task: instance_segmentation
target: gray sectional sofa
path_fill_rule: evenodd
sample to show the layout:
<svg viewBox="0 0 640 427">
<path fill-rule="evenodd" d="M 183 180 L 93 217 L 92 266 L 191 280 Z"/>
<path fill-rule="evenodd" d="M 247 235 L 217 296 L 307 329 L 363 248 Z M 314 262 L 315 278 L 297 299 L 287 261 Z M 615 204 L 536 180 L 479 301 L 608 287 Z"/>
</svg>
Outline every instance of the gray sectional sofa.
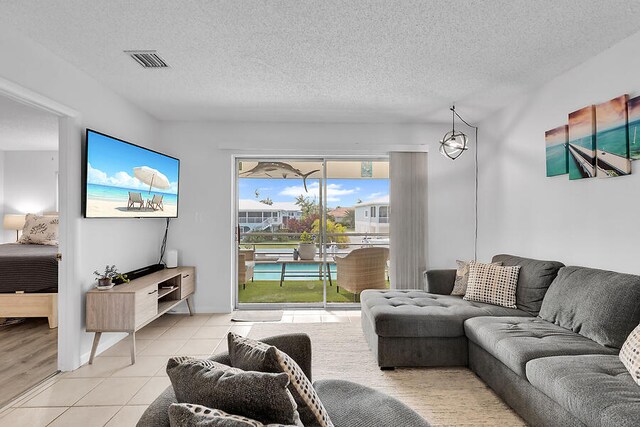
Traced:
<svg viewBox="0 0 640 427">
<path fill-rule="evenodd" d="M 620 348 L 629 334 L 640 322 L 640 276 L 631 275 L 580 267 L 566 267 L 560 262 L 534 260 L 508 255 L 497 255 L 492 261 L 521 266 L 517 289 L 517 310 L 465 301 L 461 297 L 449 295 L 454 285 L 455 270 L 427 271 L 427 291 L 363 291 L 362 296 L 362 325 L 365 336 L 381 368 L 408 366 L 468 366 L 530 424 L 545 426 L 640 426 L 640 389 L 618 358 Z"/>
</svg>

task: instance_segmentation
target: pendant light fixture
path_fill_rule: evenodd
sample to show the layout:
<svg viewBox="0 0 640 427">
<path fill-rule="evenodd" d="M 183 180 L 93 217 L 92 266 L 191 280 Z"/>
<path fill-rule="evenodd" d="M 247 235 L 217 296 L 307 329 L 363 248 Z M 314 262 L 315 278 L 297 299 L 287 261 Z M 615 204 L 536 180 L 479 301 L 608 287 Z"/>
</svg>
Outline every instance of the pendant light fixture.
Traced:
<svg viewBox="0 0 640 427">
<path fill-rule="evenodd" d="M 455 130 L 455 121 L 456 117 L 467 126 L 475 130 L 475 142 L 474 177 L 474 212 L 475 216 L 474 233 L 474 260 L 477 260 L 478 232 L 478 188 L 479 184 L 478 179 L 478 127 L 470 124 L 461 117 L 455 110 L 455 104 L 449 109 L 452 113 L 452 130 L 446 133 L 440 142 L 440 146 L 439 150 L 441 154 L 452 160 L 456 159 L 468 149 L 468 138 L 463 132 Z"/>
<path fill-rule="evenodd" d="M 455 110 L 455 105 L 450 108 L 452 112 L 452 130 L 446 133 L 440 142 L 440 147 L 439 149 L 440 153 L 452 160 L 455 160 L 467 150 L 468 137 L 463 132 L 455 130 L 455 117 L 458 116 Z"/>
</svg>

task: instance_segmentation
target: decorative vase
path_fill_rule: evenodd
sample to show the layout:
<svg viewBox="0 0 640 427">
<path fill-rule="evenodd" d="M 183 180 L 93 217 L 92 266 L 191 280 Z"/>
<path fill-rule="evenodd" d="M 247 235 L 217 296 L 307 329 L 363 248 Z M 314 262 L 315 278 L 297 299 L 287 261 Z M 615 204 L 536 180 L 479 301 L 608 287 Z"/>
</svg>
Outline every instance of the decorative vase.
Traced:
<svg viewBox="0 0 640 427">
<path fill-rule="evenodd" d="M 111 278 L 101 278 L 99 279 L 98 280 L 98 284 L 97 289 L 102 290 L 107 290 L 113 288 L 114 285 Z"/>
<path fill-rule="evenodd" d="M 314 243 L 299 243 L 298 251 L 300 259 L 303 260 L 313 260 L 315 257 L 316 248 Z"/>
</svg>

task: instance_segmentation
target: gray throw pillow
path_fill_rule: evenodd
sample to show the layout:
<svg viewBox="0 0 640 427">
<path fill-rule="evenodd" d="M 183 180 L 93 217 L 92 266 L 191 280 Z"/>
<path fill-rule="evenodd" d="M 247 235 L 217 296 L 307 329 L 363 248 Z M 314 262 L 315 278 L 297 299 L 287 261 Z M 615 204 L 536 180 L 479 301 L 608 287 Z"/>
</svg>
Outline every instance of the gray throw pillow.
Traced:
<svg viewBox="0 0 640 427">
<path fill-rule="evenodd" d="M 278 373 L 283 372 L 287 374 L 290 380 L 289 388 L 298 406 L 301 421 L 306 426 L 334 427 L 328 414 L 311 383 L 297 363 L 285 353 L 270 345 L 229 332 L 228 337 L 228 349 L 232 366 L 245 370 Z"/>
<path fill-rule="evenodd" d="M 292 425 L 274 424 L 266 425 L 258 421 L 246 417 L 230 414 L 220 410 L 208 408 L 204 406 L 183 403 L 181 404 L 171 404 L 169 411 L 170 426 L 173 427 L 271 427 L 296 427 Z"/>
<path fill-rule="evenodd" d="M 281 424 L 301 425 L 296 403 L 288 389 L 289 381 L 288 375 L 281 373 L 247 372 L 237 369 L 206 359 L 197 359 L 189 357 L 174 357 L 169 359 L 167 366 L 167 373 L 171 381 L 178 402 L 201 405 L 211 408 L 215 408 L 233 414 L 242 415 L 266 424 L 272 423 Z"/>
</svg>

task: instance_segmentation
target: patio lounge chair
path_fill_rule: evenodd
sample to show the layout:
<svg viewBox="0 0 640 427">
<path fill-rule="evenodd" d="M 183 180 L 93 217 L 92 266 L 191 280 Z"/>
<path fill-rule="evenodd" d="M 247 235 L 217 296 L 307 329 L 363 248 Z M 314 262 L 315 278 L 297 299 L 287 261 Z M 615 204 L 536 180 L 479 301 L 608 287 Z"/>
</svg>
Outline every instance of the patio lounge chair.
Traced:
<svg viewBox="0 0 640 427">
<path fill-rule="evenodd" d="M 385 272 L 386 264 L 389 254 L 389 248 L 366 248 L 356 249 L 352 251 L 344 257 L 334 256 L 337 272 L 337 291 L 340 287 L 354 294 L 354 302 L 357 298 L 357 294 L 366 289 L 386 289 L 387 285 Z"/>
<path fill-rule="evenodd" d="M 238 255 L 238 284 L 242 284 L 244 290 L 246 288 L 246 284 L 249 280 L 253 281 L 254 269 L 255 262 L 253 261 L 254 257 L 254 250 L 241 250 Z"/>
<path fill-rule="evenodd" d="M 135 207 L 135 204 L 139 204 L 139 205 L 138 209 L 142 209 L 144 206 L 144 201 L 141 195 L 141 193 L 132 192 L 128 192 L 129 196 L 127 208 L 127 210 L 129 210 Z"/>
<path fill-rule="evenodd" d="M 159 210 L 157 209 L 163 210 L 163 195 L 156 195 L 158 194 L 154 195 L 152 199 L 147 201 L 147 207 L 148 207 L 154 210 Z"/>
</svg>

